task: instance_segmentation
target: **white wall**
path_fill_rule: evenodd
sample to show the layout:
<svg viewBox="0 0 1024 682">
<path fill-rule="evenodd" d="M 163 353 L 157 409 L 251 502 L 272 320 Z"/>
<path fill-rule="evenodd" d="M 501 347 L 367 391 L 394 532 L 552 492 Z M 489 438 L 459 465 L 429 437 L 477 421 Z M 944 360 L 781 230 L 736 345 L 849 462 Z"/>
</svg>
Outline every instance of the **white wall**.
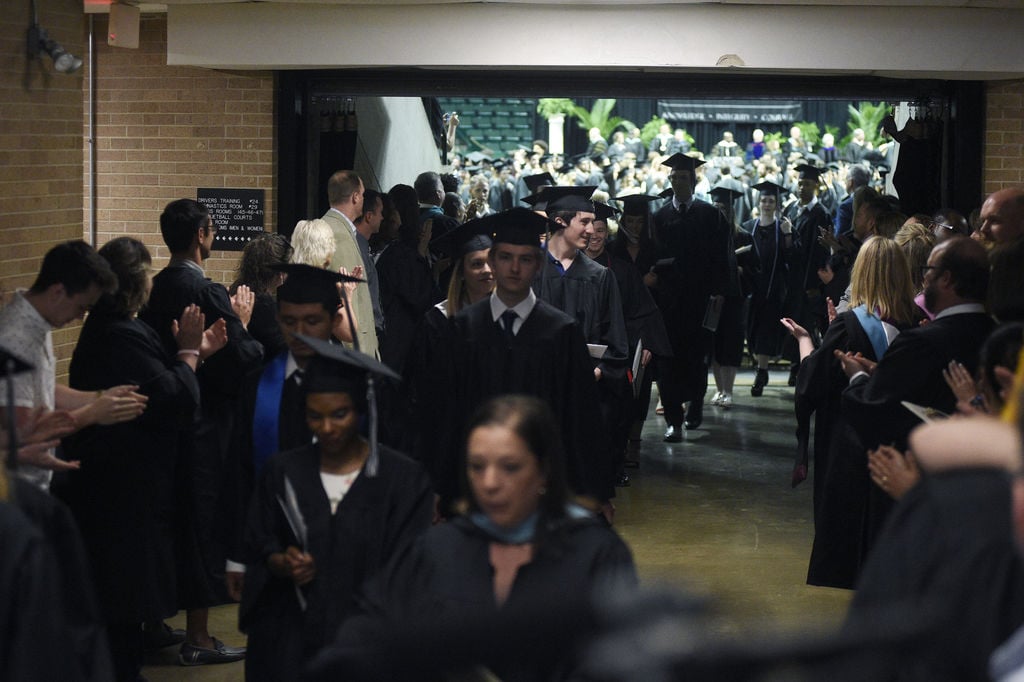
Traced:
<svg viewBox="0 0 1024 682">
<path fill-rule="evenodd" d="M 397 183 L 412 185 L 418 173 L 430 170 L 439 171 L 441 167 L 439 154 L 432 142 L 433 138 L 421 99 L 414 97 L 359 97 L 356 103 L 356 109 L 359 120 L 359 144 L 354 167 L 360 173 L 368 187 L 380 189 L 385 192 Z"/>
<path fill-rule="evenodd" d="M 1024 70 L 1024 9 L 999 9 L 936 7 L 760 6 L 727 4 L 607 5 L 542 5 L 489 2 L 472 4 L 350 5 L 263 2 L 222 4 L 173 4 L 168 7 L 168 64 L 231 69 L 274 69 L 404 66 L 485 68 L 527 66 L 533 68 L 714 70 L 723 55 L 737 54 L 748 70 L 782 73 L 789 72 L 974 79 L 1019 78 Z M 621 40 L 622 30 L 633 39 Z"/>
</svg>

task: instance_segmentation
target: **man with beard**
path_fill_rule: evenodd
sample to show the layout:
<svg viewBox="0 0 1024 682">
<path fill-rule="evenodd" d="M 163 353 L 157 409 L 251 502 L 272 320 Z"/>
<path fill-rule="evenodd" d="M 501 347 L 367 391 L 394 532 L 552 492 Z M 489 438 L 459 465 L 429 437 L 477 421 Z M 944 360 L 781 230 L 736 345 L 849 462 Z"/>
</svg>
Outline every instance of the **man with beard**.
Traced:
<svg viewBox="0 0 1024 682">
<path fill-rule="evenodd" d="M 934 246 L 924 269 L 924 295 L 927 308 L 936 315 L 930 324 L 903 332 L 894 339 L 880 362 L 876 364 L 851 354 L 842 354 L 840 358 L 851 385 L 843 393 L 843 410 L 866 446 L 872 449 L 881 444 L 894 444 L 900 452 L 905 448 L 909 432 L 920 420 L 900 404 L 905 401 L 951 413 L 956 409 L 956 398 L 944 380 L 942 372 L 954 360 L 962 363 L 973 376 L 978 360 L 978 350 L 993 327 L 993 322 L 984 310 L 989 274 L 987 254 L 981 245 L 965 237 L 958 237 Z"/>
<path fill-rule="evenodd" d="M 664 440 L 668 442 L 681 442 L 684 413 L 682 403 L 690 402 L 686 415 L 686 429 L 697 429 L 702 423 L 704 397 L 708 383 L 708 362 L 712 339 L 711 332 L 702 325 L 709 308 L 720 311 L 728 285 L 730 237 L 731 229 L 724 215 L 712 205 L 695 199 L 696 169 L 703 161 L 676 153 L 663 162 L 672 169 L 669 176 L 674 195 L 654 216 L 655 240 L 659 246 L 662 266 L 656 268 L 656 298 L 664 319 L 674 355 L 658 372 L 658 384 L 668 428 Z"/>
<path fill-rule="evenodd" d="M 190 442 L 184 446 L 189 483 L 189 530 L 195 534 L 201 560 L 185 568 L 188 578 L 178 600 L 188 609 L 187 638 L 178 656 L 184 666 L 235 661 L 244 657 L 244 649 L 226 646 L 207 631 L 208 608 L 224 601 L 223 575 L 233 516 L 233 470 L 227 463 L 241 377 L 261 366 L 263 347 L 247 331 L 255 297 L 247 286 L 240 286 L 232 298 L 223 286 L 206 278 L 201 264 L 209 257 L 216 229 L 205 206 L 191 199 L 180 199 L 167 204 L 160 218 L 161 234 L 171 253 L 170 264 L 154 277 L 150 299 L 140 318 L 156 330 L 170 356 L 178 352 L 171 325 L 188 305 L 198 304 L 206 316 L 207 326 L 223 318 L 227 322 L 228 344 L 196 371 L 201 397 L 200 417 Z"/>
</svg>

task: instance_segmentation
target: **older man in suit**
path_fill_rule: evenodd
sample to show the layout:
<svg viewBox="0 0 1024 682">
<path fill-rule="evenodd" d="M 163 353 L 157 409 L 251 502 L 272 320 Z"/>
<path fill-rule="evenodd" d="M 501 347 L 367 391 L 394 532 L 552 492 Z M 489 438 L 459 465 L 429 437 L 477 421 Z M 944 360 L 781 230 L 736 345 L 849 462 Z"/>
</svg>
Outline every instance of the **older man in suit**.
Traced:
<svg viewBox="0 0 1024 682">
<path fill-rule="evenodd" d="M 330 271 L 337 272 L 339 267 L 344 267 L 350 272 L 354 272 L 355 268 L 364 264 L 357 240 L 355 222 L 362 214 L 364 185 L 359 175 L 353 171 L 341 170 L 332 175 L 327 184 L 327 191 L 330 207 L 323 217 L 331 226 L 336 242 L 336 249 L 329 265 Z M 378 356 L 378 340 L 375 332 L 372 299 L 366 282 L 358 284 L 351 297 L 351 303 L 357 323 L 358 350 L 373 357 Z"/>
</svg>

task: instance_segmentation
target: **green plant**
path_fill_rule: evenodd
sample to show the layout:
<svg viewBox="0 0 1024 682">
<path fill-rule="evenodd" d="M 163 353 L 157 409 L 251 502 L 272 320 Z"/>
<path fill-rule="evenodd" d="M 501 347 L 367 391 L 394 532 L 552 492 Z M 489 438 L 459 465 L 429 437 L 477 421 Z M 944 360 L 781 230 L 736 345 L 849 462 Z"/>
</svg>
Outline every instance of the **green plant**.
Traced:
<svg viewBox="0 0 1024 682">
<path fill-rule="evenodd" d="M 616 99 L 597 99 L 590 111 L 576 104 L 571 100 L 562 98 L 558 99 L 539 99 L 537 112 L 548 119 L 555 114 L 566 114 L 575 118 L 579 127 L 586 130 L 597 127 L 605 139 L 609 138 L 614 131 L 620 127 L 627 128 L 636 127 L 630 120 L 610 115 L 616 103 Z"/>
<path fill-rule="evenodd" d="M 571 114 L 573 110 L 577 106 L 572 100 L 565 98 L 542 98 L 538 100 L 537 109 L 538 114 L 549 120 L 552 116 L 560 114 L 565 115 Z"/>
<path fill-rule="evenodd" d="M 792 125 L 800 130 L 803 138 L 808 145 L 815 147 L 818 145 L 820 138 L 820 131 L 818 126 L 815 122 L 797 121 Z"/>
<path fill-rule="evenodd" d="M 884 102 L 873 104 L 869 102 L 859 102 L 856 108 L 852 105 L 848 105 L 848 110 L 850 117 L 847 123 L 848 133 L 836 146 L 843 147 L 848 145 L 853 135 L 853 131 L 859 128 L 865 132 L 865 142 L 876 147 L 884 141 L 880 133 L 881 123 L 888 112 L 888 104 Z"/>
</svg>

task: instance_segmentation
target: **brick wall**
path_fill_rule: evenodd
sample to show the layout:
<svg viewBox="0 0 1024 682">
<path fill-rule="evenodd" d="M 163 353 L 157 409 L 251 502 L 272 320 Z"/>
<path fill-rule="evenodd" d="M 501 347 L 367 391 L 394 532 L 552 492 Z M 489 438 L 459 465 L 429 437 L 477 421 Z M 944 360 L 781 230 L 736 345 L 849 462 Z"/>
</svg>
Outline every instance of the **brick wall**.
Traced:
<svg viewBox="0 0 1024 682">
<path fill-rule="evenodd" d="M 82 162 L 81 122 L 83 114 L 82 73 L 68 75 L 56 73 L 48 55 L 30 63 L 26 55 L 26 31 L 31 21 L 29 2 L 4 3 L 0 18 L 0 193 L 0 297 L 5 305 L 15 289 L 30 286 L 46 251 L 58 242 L 82 237 Z M 48 0 L 38 4 L 39 23 L 66 49 L 79 57 L 84 53 L 83 11 L 81 0 Z M 75 325 L 54 333 L 54 342 L 58 357 L 63 359 L 57 370 L 63 374 L 80 326 Z"/>
<path fill-rule="evenodd" d="M 273 109 L 274 96 L 273 75 L 269 72 L 225 72 L 189 67 L 166 66 L 166 15 L 142 16 L 138 50 L 106 46 L 107 15 L 96 15 L 96 124 L 98 245 L 124 234 L 137 237 L 149 247 L 157 268 L 164 266 L 169 255 L 159 233 L 159 214 L 169 201 L 182 197 L 195 198 L 197 187 L 228 188 L 261 188 L 266 190 L 265 227 L 276 225 L 275 139 Z M 206 265 L 208 277 L 230 284 L 238 261 L 238 252 L 216 252 Z M 84 209 L 87 222 L 89 213 L 88 168 L 86 164 Z"/>
<path fill-rule="evenodd" d="M 1024 79 L 1008 82 L 994 82 L 987 87 L 986 137 L 983 180 L 986 194 L 1008 186 L 1024 184 Z"/>
</svg>

